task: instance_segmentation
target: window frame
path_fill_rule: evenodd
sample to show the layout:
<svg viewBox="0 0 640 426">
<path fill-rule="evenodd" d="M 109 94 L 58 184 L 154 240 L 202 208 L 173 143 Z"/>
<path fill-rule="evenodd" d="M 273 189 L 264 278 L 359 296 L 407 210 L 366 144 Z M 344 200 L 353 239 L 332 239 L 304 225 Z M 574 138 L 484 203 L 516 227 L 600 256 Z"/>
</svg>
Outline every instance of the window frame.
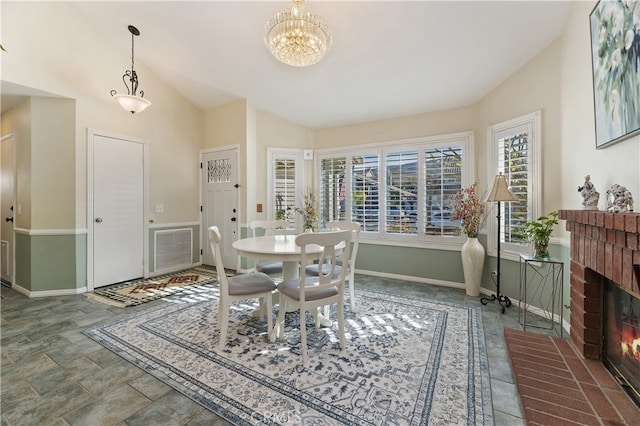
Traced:
<svg viewBox="0 0 640 426">
<path fill-rule="evenodd" d="M 299 206 L 302 197 L 305 191 L 304 186 L 303 153 L 302 149 L 294 149 L 267 147 L 267 154 L 268 161 L 267 166 L 267 173 L 268 177 L 266 198 L 267 216 L 268 220 L 275 220 L 275 161 L 281 159 L 294 160 L 295 174 L 295 207 Z M 298 217 L 298 214 L 290 213 L 291 216 L 286 219 L 291 223 L 295 223 L 296 229 L 300 230 L 302 226 L 301 222 Z"/>
<path fill-rule="evenodd" d="M 527 186 L 527 221 L 533 220 L 540 216 L 542 199 L 542 175 L 541 170 L 542 156 L 542 120 L 541 111 L 539 110 L 518 117 L 489 126 L 487 130 L 488 163 L 487 172 L 487 181 L 491 186 L 499 169 L 498 148 L 499 140 L 524 129 L 528 131 L 528 143 L 527 168 L 528 173 Z M 489 206 L 489 216 L 487 220 L 487 255 L 497 256 L 497 204 Z M 514 243 L 501 240 L 500 245 L 500 257 L 506 259 L 518 262 L 521 254 L 530 253 L 531 247 L 530 243 Z"/>
<path fill-rule="evenodd" d="M 474 131 L 469 131 L 367 144 L 321 149 L 315 151 L 314 165 L 315 189 L 319 193 L 322 182 L 321 164 L 323 159 L 345 157 L 345 175 L 350 190 L 352 182 L 352 157 L 368 154 L 377 154 L 380 160 L 378 181 L 382 183 L 378 196 L 379 203 L 378 208 L 380 220 L 378 232 L 361 232 L 360 236 L 361 242 L 385 245 L 398 245 L 420 247 L 428 247 L 446 250 L 459 250 L 466 238 L 462 232 L 459 236 L 441 235 L 425 235 L 424 230 L 424 209 L 419 206 L 417 223 L 418 229 L 418 234 L 406 234 L 386 232 L 384 218 L 386 211 L 386 189 L 387 173 L 386 158 L 387 154 L 413 150 L 418 150 L 418 183 L 418 199 L 423 200 L 425 195 L 424 180 L 424 159 L 426 148 L 439 148 L 453 145 L 461 147 L 461 154 L 463 159 L 460 178 L 462 187 L 470 186 L 475 180 Z M 350 215 L 352 211 L 352 196 L 347 196 L 344 210 Z"/>
</svg>

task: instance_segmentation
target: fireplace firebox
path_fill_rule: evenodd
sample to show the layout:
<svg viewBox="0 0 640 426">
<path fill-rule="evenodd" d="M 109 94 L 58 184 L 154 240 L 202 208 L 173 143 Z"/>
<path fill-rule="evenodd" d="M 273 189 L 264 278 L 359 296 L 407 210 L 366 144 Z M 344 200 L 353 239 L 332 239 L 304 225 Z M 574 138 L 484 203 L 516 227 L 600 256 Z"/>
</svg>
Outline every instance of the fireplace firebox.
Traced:
<svg viewBox="0 0 640 426">
<path fill-rule="evenodd" d="M 605 279 L 604 292 L 604 320 L 603 329 L 604 333 L 603 346 L 603 362 L 635 402 L 640 406 L 640 298 L 636 295 L 622 289 L 610 280 Z"/>
</svg>

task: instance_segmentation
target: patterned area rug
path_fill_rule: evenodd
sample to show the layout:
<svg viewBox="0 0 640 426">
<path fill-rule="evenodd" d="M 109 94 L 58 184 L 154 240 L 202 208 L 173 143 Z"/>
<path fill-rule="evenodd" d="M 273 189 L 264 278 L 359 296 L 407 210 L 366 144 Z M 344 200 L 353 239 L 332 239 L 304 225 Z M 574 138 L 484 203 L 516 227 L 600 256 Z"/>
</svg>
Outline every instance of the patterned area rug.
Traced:
<svg viewBox="0 0 640 426">
<path fill-rule="evenodd" d="M 112 305 L 121 307 L 134 306 L 164 297 L 172 295 L 200 286 L 209 286 L 213 283 L 217 283 L 217 275 L 214 270 L 205 268 L 193 268 L 188 270 L 164 275 L 146 279 L 141 279 L 99 288 L 90 293 L 87 293 L 87 297 Z"/>
<path fill-rule="evenodd" d="M 209 294 L 209 300 L 191 303 L 174 303 L 126 316 L 103 325 L 85 330 L 85 334 L 207 408 L 234 424 L 393 425 L 434 424 L 493 425 L 490 384 L 481 314 L 478 308 L 360 290 L 358 294 L 359 308 L 356 313 L 347 312 L 347 347 L 340 352 L 336 327 L 315 329 L 309 315 L 309 361 L 307 366 L 301 365 L 297 312 L 286 313 L 285 340 L 268 343 L 266 323 L 250 315 L 258 306 L 239 302 L 232 311 L 227 345 L 222 353 L 217 350 L 218 334 L 214 329 L 217 311 L 217 294 Z"/>
</svg>

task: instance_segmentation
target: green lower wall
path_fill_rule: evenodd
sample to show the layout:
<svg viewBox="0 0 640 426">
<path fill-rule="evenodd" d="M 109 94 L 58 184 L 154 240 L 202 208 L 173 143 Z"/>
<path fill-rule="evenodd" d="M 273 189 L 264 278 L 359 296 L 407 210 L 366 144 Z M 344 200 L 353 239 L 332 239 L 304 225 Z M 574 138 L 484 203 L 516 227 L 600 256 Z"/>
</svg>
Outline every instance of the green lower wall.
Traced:
<svg viewBox="0 0 640 426">
<path fill-rule="evenodd" d="M 360 270 L 420 278 L 420 279 L 464 283 L 464 276 L 460 252 L 456 251 L 360 243 L 356 268 Z M 501 275 L 501 293 L 515 300 L 520 300 L 520 262 L 502 258 L 500 263 Z M 570 282 L 570 248 L 557 244 L 549 244 L 550 255 L 564 263 L 563 304 L 569 306 Z M 497 269 L 497 257 L 487 256 L 485 260 L 481 287 L 489 291 L 495 291 L 495 285 L 490 273 Z M 542 292 L 541 299 L 545 300 L 551 296 L 551 288 L 545 288 Z M 479 239 L 483 247 L 487 248 L 487 240 L 485 235 L 480 235 Z M 564 318 L 568 323 L 569 309 L 564 308 Z"/>
<path fill-rule="evenodd" d="M 86 286 L 87 264 L 86 260 L 87 246 L 87 235 L 29 235 L 17 233 L 15 238 L 16 258 L 16 284 L 30 292 L 78 289 Z M 360 243 L 356 269 L 394 275 L 415 277 L 421 279 L 459 283 L 464 282 L 460 251 L 455 251 Z M 501 259 L 501 287 L 502 293 L 516 300 L 520 298 L 520 262 Z M 193 233 L 193 261 L 194 265 L 200 262 L 200 225 L 165 227 L 149 229 L 149 272 L 154 272 L 154 249 L 153 233 L 158 230 L 191 228 Z M 570 257 L 569 248 L 556 244 L 550 244 L 550 255 L 564 262 L 564 305 L 569 305 L 569 271 Z M 491 271 L 495 270 L 497 265 L 495 257 L 487 256 L 484 264 L 482 287 L 490 291 L 496 290 L 491 276 Z M 243 258 L 241 266 L 244 269 L 252 268 L 252 264 Z M 479 239 L 483 246 L 487 247 L 486 236 L 480 235 Z M 243 238 L 247 236 L 247 229 L 242 227 L 241 234 Z M 564 317 L 568 321 L 569 310 L 565 308 Z M 545 294 L 550 294 L 551 289 L 546 289 Z"/>
<path fill-rule="evenodd" d="M 74 290 L 86 286 L 86 235 L 30 235 L 15 233 L 15 253 L 16 259 L 15 284 L 32 292 L 64 290 Z"/>
</svg>

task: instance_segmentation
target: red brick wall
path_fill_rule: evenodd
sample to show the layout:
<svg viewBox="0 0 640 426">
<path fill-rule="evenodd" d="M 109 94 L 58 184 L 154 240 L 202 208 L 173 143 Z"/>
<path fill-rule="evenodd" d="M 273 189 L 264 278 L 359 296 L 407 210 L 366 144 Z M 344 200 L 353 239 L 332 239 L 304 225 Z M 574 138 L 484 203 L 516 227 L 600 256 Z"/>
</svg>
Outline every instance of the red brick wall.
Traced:
<svg viewBox="0 0 640 426">
<path fill-rule="evenodd" d="M 559 218 L 566 220 L 566 228 L 571 234 L 570 254 L 571 252 L 570 279 L 571 340 L 577 348 L 581 350 L 585 358 L 600 359 L 602 354 L 602 277 L 605 277 L 640 297 L 640 285 L 638 276 L 634 273 L 634 265 L 640 265 L 640 213 L 612 213 L 590 210 L 559 210 Z"/>
</svg>

